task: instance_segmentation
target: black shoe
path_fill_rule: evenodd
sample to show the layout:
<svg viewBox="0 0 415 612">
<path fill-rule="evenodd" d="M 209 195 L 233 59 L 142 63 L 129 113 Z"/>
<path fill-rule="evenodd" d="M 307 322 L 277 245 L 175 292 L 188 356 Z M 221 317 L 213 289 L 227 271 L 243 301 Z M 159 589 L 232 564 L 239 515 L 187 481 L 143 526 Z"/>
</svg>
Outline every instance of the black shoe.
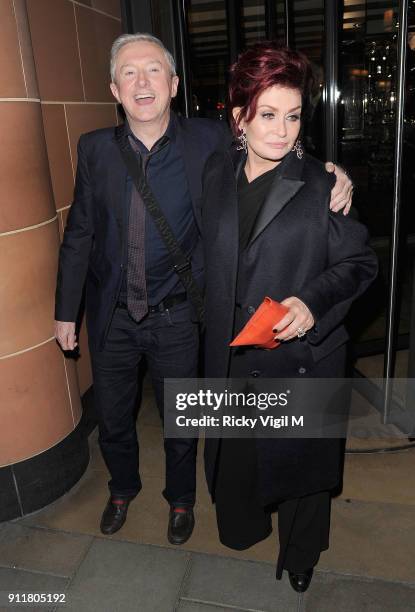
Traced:
<svg viewBox="0 0 415 612">
<path fill-rule="evenodd" d="M 189 539 L 192 534 L 195 522 L 193 512 L 193 508 L 189 508 L 175 507 L 171 506 L 169 516 L 168 531 L 167 535 L 168 541 L 172 544 L 179 545 L 184 543 Z"/>
<path fill-rule="evenodd" d="M 308 588 L 310 584 L 313 574 L 313 569 L 309 569 L 301 573 L 295 573 L 289 572 L 289 580 L 292 587 L 296 592 L 301 593 L 305 592 Z"/>
<path fill-rule="evenodd" d="M 100 525 L 101 532 L 106 535 L 110 535 L 118 531 L 124 525 L 127 515 L 128 509 L 131 498 L 121 499 L 114 497 L 110 497 L 103 513 Z"/>
</svg>

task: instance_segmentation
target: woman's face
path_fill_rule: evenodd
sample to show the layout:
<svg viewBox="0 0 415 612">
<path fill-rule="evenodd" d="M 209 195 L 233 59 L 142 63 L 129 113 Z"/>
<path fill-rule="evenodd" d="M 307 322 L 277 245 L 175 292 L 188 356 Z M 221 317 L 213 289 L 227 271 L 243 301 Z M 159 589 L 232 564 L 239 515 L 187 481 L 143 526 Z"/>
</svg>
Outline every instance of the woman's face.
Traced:
<svg viewBox="0 0 415 612">
<path fill-rule="evenodd" d="M 255 117 L 248 123 L 244 119 L 239 123 L 239 127 L 245 130 L 248 148 L 248 154 L 251 160 L 261 162 L 266 161 L 279 162 L 291 151 L 299 135 L 301 120 L 302 97 L 298 90 L 275 85 L 262 93 L 258 99 Z M 233 112 L 236 121 L 240 108 L 235 108 Z"/>
</svg>

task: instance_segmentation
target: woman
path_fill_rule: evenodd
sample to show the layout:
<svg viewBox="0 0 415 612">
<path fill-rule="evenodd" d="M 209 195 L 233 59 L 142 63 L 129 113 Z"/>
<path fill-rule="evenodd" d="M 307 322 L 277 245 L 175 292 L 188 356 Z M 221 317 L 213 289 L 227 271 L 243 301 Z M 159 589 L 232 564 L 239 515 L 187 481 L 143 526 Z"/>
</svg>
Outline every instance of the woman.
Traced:
<svg viewBox="0 0 415 612">
<path fill-rule="evenodd" d="M 333 180 L 320 162 L 304 153 L 299 141 L 310 79 L 310 64 L 304 56 L 274 43 L 261 43 L 246 51 L 231 69 L 229 92 L 230 122 L 239 142 L 239 151 L 214 153 L 207 163 L 204 176 L 204 235 L 206 270 L 206 376 L 212 378 L 249 377 L 343 377 L 345 373 L 345 344 L 348 337 L 342 322 L 353 300 L 365 291 L 376 275 L 376 257 L 367 244 L 367 233 L 364 227 L 351 218 L 331 213 L 328 204 Z M 277 579 L 287 568 L 293 589 L 299 592 L 306 591 L 321 551 L 328 548 L 330 490 L 339 485 L 342 463 L 341 440 L 323 439 L 206 439 L 205 464 L 209 488 L 215 502 L 220 540 L 234 549 L 244 549 L 267 537 L 271 531 L 271 510 L 278 506 L 280 550 L 277 567 Z M 229 344 L 267 295 L 285 305 L 289 311 L 275 327 L 275 338 L 284 342 L 277 349 L 268 351 L 251 347 L 230 349 Z"/>
</svg>

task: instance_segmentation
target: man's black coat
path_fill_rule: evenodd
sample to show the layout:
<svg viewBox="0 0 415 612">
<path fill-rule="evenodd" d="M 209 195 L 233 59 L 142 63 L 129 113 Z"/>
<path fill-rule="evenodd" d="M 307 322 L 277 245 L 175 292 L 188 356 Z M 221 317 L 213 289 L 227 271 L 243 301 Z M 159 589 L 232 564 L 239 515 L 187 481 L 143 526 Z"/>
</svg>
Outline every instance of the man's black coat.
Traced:
<svg viewBox="0 0 415 612">
<path fill-rule="evenodd" d="M 86 280 L 86 309 L 89 341 L 92 347 L 100 350 L 103 346 L 121 286 L 122 277 L 123 255 L 126 246 L 129 203 L 126 194 L 127 171 L 121 158 L 112 127 L 95 131 L 81 136 L 78 146 L 78 163 L 74 199 L 69 215 L 60 252 L 56 297 L 55 318 L 60 321 L 76 321 L 84 285 Z M 174 116 L 176 123 L 177 142 L 182 151 L 195 218 L 200 230 L 201 220 L 201 181 L 204 164 L 214 150 L 228 144 L 230 140 L 226 125 L 206 119 L 186 119 Z"/>
<path fill-rule="evenodd" d="M 244 157 L 217 151 L 207 162 L 203 180 L 203 196 L 202 201 L 205 260 L 206 306 L 205 373 L 208 378 L 224 378 L 228 376 L 231 351 L 228 344 L 267 295 L 278 301 L 295 295 L 308 306 L 315 318 L 315 328 L 301 340 L 296 339 L 270 351 L 252 348 L 239 351 L 239 356 L 232 361 L 232 375 L 239 377 L 344 377 L 345 345 L 348 336 L 342 322 L 352 302 L 365 290 L 377 274 L 377 258 L 367 243 L 367 230 L 348 215 L 330 213 L 329 207 L 330 193 L 334 177 L 325 171 L 323 164 L 306 154 L 301 160 L 292 152 L 281 174 L 276 176 L 256 220 L 247 248 L 239 254 L 238 214 L 236 185 L 239 172 L 243 171 Z M 260 494 L 264 505 L 282 499 L 300 496 L 336 486 L 340 477 L 340 444 L 338 440 L 300 439 L 257 439 Z M 207 438 L 205 448 L 205 464 L 208 483 L 212 494 L 219 441 Z M 235 329 L 235 302 L 242 306 Z M 237 289 L 238 264 L 240 269 Z"/>
</svg>

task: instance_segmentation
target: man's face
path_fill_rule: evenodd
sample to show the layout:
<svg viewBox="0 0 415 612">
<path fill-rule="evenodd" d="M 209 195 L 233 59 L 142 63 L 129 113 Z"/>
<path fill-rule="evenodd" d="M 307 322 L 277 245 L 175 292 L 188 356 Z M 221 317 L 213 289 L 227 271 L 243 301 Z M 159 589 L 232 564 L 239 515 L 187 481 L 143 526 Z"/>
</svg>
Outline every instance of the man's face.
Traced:
<svg viewBox="0 0 415 612">
<path fill-rule="evenodd" d="M 171 99 L 177 95 L 178 77 L 171 74 L 169 65 L 162 49 L 154 43 L 143 41 L 129 43 L 121 48 L 116 58 L 116 68 L 115 83 L 110 84 L 111 90 L 114 96 L 123 107 L 131 124 L 144 123 L 159 123 L 168 116 Z"/>
</svg>

